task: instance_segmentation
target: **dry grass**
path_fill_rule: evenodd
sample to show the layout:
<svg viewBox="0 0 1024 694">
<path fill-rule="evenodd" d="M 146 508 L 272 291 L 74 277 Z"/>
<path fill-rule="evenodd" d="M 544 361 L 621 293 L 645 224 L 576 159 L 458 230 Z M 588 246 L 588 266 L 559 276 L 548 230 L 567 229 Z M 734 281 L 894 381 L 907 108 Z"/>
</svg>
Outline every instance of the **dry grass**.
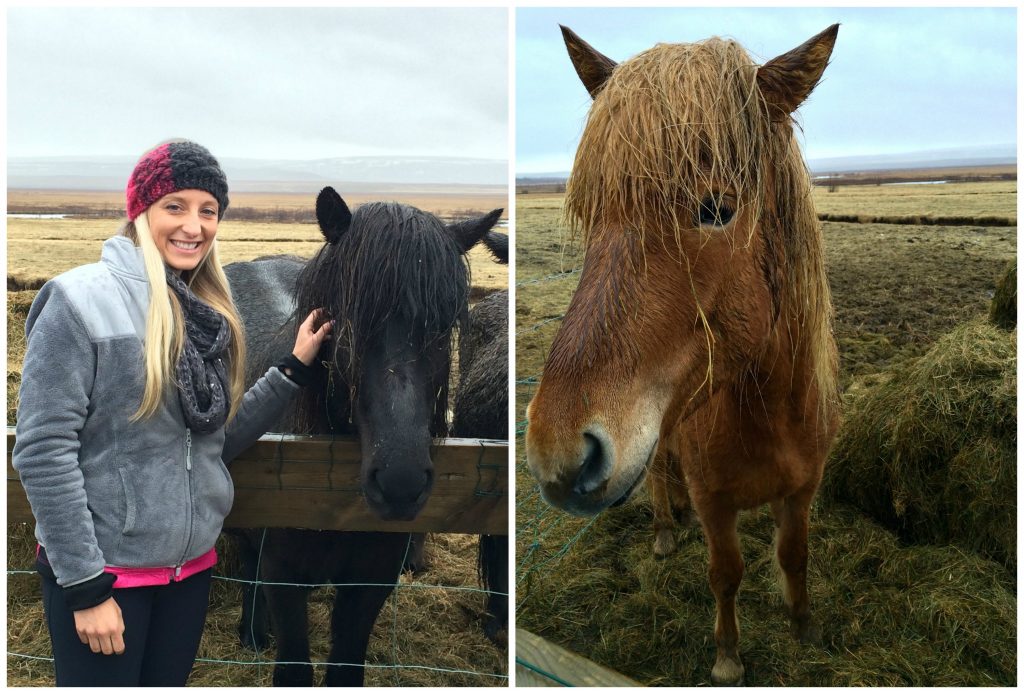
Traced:
<svg viewBox="0 0 1024 694">
<path fill-rule="evenodd" d="M 846 503 L 820 501 L 811 516 L 809 591 L 824 637 L 821 647 L 801 647 L 790 638 L 772 560 L 772 522 L 764 509 L 741 517 L 740 532 L 746 570 L 739 598 L 741 646 L 749 684 L 816 686 L 909 685 L 1016 685 L 1016 579 L 1006 565 L 970 551 L 989 542 L 913 544 Z M 707 553 L 698 529 L 679 531 L 680 550 L 663 562 L 653 559 L 652 515 L 646 498 L 605 513 L 593 521 L 572 518 L 545 505 L 526 469 L 521 437 L 525 408 L 579 276 L 571 272 L 549 281 L 518 286 L 516 307 L 517 441 L 517 624 L 651 686 L 707 684 L 714 659 L 714 602 L 707 581 Z M 841 379 L 847 403 L 894 377 L 889 368 L 922 356 L 959 324 L 987 313 L 997 279 L 1016 252 L 1016 228 L 942 227 L 825 223 L 823 227 L 841 357 Z M 517 197 L 517 283 L 579 268 L 583 253 L 567 244 L 559 220 L 561 196 L 532 194 Z M 1015 473 L 1004 464 L 1000 470 L 999 508 L 988 517 L 1000 522 L 998 545 L 1014 527 Z M 963 462 L 971 470 L 991 449 L 982 445 L 983 415 L 961 430 Z M 904 186 L 869 187 L 856 214 L 868 214 L 884 208 L 890 190 L 902 197 Z M 970 184 L 961 189 L 969 200 L 980 201 L 989 184 Z M 951 197 L 935 202 L 936 210 L 975 204 Z M 978 490 L 986 480 L 960 480 Z M 1015 411 L 993 415 L 1015 422 Z M 924 212 L 901 199 L 910 214 Z M 973 497 L 984 505 L 985 491 Z M 973 206 L 972 215 L 989 213 Z"/>
<path fill-rule="evenodd" d="M 475 537 L 460 535 L 433 535 L 428 546 L 433 562 L 429 571 L 414 580 L 406 574 L 383 609 L 375 627 L 367 655 L 366 685 L 376 686 L 504 686 L 507 669 L 507 653 L 493 646 L 483 635 L 480 618 L 484 595 L 473 592 L 411 587 L 411 583 L 430 586 L 466 586 L 466 577 L 475 575 Z M 259 656 L 239 646 L 236 631 L 240 613 L 241 591 L 238 583 L 215 579 L 212 589 L 208 617 L 196 664 L 189 681 L 190 686 L 272 686 L 273 650 Z M 42 608 L 38 577 L 33 574 L 16 574 L 8 579 L 8 651 L 40 658 L 50 658 L 51 651 Z M 328 634 L 333 591 L 326 588 L 313 591 L 309 611 L 312 661 L 326 661 L 329 650 Z M 53 686 L 52 663 L 8 655 L 7 686 Z M 31 569 L 35 545 L 29 525 L 8 525 L 8 565 L 15 569 Z M 222 556 L 214 575 L 223 575 L 233 563 L 232 551 L 221 543 L 217 549 Z M 469 673 L 441 672 L 417 667 L 391 668 L 392 664 L 465 671 Z M 316 667 L 314 678 L 323 678 L 323 667 Z M 261 664 L 231 664 L 206 660 Z"/>
<path fill-rule="evenodd" d="M 478 191 L 462 191 L 450 193 L 380 192 L 349 194 L 339 187 L 339 191 L 350 206 L 377 200 L 397 200 L 443 217 L 457 216 L 468 211 L 486 212 L 496 208 L 507 208 L 507 198 L 500 186 L 483 187 Z M 118 217 L 123 215 L 125 201 L 123 191 L 13 190 L 8 190 L 8 211 L 15 212 L 58 213 L 73 210 Z M 264 210 L 313 210 L 317 190 L 298 193 L 254 193 L 230 192 L 231 207 Z"/>
<path fill-rule="evenodd" d="M 98 261 L 102 241 L 117 234 L 118 224 L 114 219 L 8 219 L 8 268 L 9 288 L 12 281 L 23 283 L 47 279 L 82 264 Z M 323 243 L 323 238 L 316 224 L 286 224 L 233 221 L 229 219 L 220 225 L 218 233 L 218 248 L 223 263 L 247 260 L 263 255 L 279 253 L 311 257 Z M 507 287 L 507 266 L 496 265 L 484 248 L 474 248 L 469 254 L 474 286 L 486 288 Z"/>
<path fill-rule="evenodd" d="M 982 217 L 1001 217 L 1016 220 L 1017 181 L 1001 181 L 980 183 L 956 183 L 937 185 L 928 185 L 839 186 L 831 193 L 825 186 L 816 186 L 813 190 L 814 202 L 818 213 L 834 215 L 865 215 L 885 217 L 916 216 L 977 218 Z"/>
<path fill-rule="evenodd" d="M 951 547 L 906 547 L 892 534 L 852 509 L 839 507 L 812 511 L 808 586 L 812 606 L 822 630 L 821 646 L 802 646 L 790 637 L 773 560 L 772 522 L 766 510 L 742 515 L 739 530 L 746 569 L 738 600 L 742 656 L 747 669 L 748 686 L 966 686 L 1007 685 L 1016 683 L 1016 600 L 1013 576 L 1001 565 Z M 665 560 L 653 559 L 652 514 L 645 499 L 601 515 L 561 557 L 554 555 L 581 523 L 570 520 L 536 552 L 517 584 L 517 624 L 651 686 L 696 686 L 710 684 L 710 670 L 714 660 L 714 600 L 707 584 L 707 551 L 699 529 L 677 533 L 681 548 Z"/>
</svg>

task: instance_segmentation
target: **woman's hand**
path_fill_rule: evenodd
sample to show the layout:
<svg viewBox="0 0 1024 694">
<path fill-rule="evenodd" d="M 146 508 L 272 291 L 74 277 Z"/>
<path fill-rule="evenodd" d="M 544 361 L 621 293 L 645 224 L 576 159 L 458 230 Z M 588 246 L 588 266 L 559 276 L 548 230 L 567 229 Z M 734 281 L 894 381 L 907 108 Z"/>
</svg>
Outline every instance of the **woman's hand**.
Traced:
<svg viewBox="0 0 1024 694">
<path fill-rule="evenodd" d="M 329 335 L 333 326 L 333 321 L 325 321 L 318 329 L 314 330 L 314 326 L 324 312 L 324 309 L 314 309 L 299 327 L 293 352 L 294 356 L 307 366 L 310 366 L 318 353 L 323 342 Z"/>
<path fill-rule="evenodd" d="M 121 610 L 112 596 L 104 602 L 94 607 L 74 612 L 75 627 L 79 637 L 83 644 L 87 644 L 94 653 L 103 653 L 104 655 L 123 654 L 125 650 L 123 635 L 125 629 Z"/>
</svg>

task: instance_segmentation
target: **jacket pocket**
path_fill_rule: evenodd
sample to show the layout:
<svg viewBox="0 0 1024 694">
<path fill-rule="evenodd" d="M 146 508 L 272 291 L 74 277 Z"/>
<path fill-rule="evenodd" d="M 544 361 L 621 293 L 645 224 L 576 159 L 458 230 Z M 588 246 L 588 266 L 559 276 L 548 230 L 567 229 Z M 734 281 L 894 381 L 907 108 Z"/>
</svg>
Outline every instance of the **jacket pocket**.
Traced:
<svg viewBox="0 0 1024 694">
<path fill-rule="evenodd" d="M 137 505 L 133 487 L 129 479 L 128 471 L 124 468 L 118 468 L 124 493 L 126 506 L 124 524 L 122 530 L 123 535 L 130 536 L 134 534 L 137 514 Z"/>
</svg>

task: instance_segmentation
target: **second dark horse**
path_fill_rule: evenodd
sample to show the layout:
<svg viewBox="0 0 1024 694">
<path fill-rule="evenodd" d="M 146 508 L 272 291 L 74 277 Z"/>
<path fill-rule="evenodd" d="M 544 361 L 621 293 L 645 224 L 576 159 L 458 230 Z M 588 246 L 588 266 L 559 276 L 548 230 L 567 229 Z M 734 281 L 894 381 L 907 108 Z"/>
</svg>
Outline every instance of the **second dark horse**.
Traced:
<svg viewBox="0 0 1024 694">
<path fill-rule="evenodd" d="M 448 226 L 432 215 L 399 203 L 366 203 L 352 213 L 333 188 L 325 188 L 316 201 L 317 220 L 327 242 L 311 261 L 279 256 L 225 267 L 245 327 L 249 352 L 248 374 L 262 373 L 290 348 L 287 336 L 294 333 L 294 318 L 323 307 L 335 322 L 333 338 L 323 360 L 328 370 L 305 388 L 293 413 L 274 430 L 303 433 L 358 435 L 362 452 L 361 485 L 366 504 L 382 519 L 408 520 L 414 518 L 428 499 L 434 480 L 429 448 L 434 439 L 448 434 L 447 410 L 451 352 L 456 327 L 465 321 L 470 287 L 465 253 L 490 231 L 502 211 Z M 353 584 L 337 586 L 331 624 L 331 649 L 324 684 L 328 686 L 362 686 L 365 654 L 375 619 L 398 578 L 408 546 L 408 534 L 268 529 L 243 531 L 243 562 L 254 567 L 258 556 L 260 579 L 268 583 Z M 274 686 L 312 686 L 307 617 L 308 588 L 267 584 L 263 588 L 277 646 Z M 267 621 L 250 589 L 243 605 L 242 640 L 260 648 L 267 643 Z"/>
</svg>

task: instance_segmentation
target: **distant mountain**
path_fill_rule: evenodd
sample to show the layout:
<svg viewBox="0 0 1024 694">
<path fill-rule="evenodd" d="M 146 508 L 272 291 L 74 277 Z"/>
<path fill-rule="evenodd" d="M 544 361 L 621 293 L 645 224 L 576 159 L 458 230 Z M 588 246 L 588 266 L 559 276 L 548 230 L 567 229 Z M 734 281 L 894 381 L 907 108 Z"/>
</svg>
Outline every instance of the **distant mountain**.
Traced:
<svg viewBox="0 0 1024 694">
<path fill-rule="evenodd" d="M 1016 144 L 1009 143 L 988 146 L 951 148 L 879 155 L 864 155 L 810 159 L 807 164 L 813 174 L 867 171 L 975 166 L 1007 165 L 1016 163 Z M 516 185 L 539 185 L 565 182 L 569 175 L 568 171 L 520 174 L 516 176 Z"/>
<path fill-rule="evenodd" d="M 220 159 L 232 189 L 239 192 L 277 192 L 304 191 L 330 185 L 352 192 L 394 190 L 438 190 L 451 187 L 506 186 L 508 166 L 505 160 L 423 156 L 419 157 L 349 157 L 302 161 L 244 159 L 224 158 Z M 91 157 L 10 158 L 7 163 L 8 189 L 71 189 L 122 190 L 136 161 L 135 157 Z"/>
<path fill-rule="evenodd" d="M 869 171 L 1003 165 L 1016 163 L 1016 144 L 1003 144 L 990 146 L 950 148 L 883 155 L 867 155 L 811 159 L 807 162 L 812 173 L 845 173 L 857 171 Z"/>
</svg>

